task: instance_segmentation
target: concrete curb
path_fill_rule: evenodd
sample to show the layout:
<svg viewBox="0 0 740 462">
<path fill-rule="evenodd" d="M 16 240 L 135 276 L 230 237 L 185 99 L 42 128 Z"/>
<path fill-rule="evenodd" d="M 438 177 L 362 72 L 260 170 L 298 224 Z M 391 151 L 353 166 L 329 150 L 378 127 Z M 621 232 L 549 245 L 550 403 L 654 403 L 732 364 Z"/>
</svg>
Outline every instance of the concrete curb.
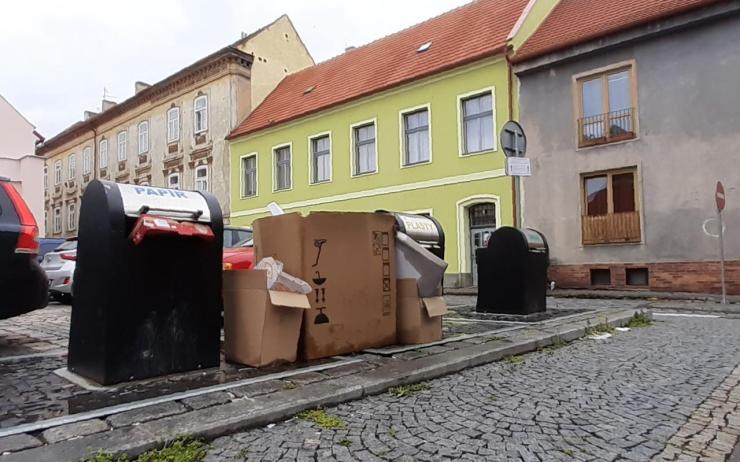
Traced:
<svg viewBox="0 0 740 462">
<path fill-rule="evenodd" d="M 253 398 L 245 398 L 225 404 L 192 411 L 128 427 L 119 428 L 0 457 L 0 462 L 46 462 L 79 461 L 99 450 L 118 454 L 123 453 L 134 456 L 185 435 L 211 439 L 290 418 L 302 410 L 334 405 L 387 391 L 391 387 L 426 381 L 511 356 L 530 352 L 552 344 L 556 341 L 570 341 L 583 337 L 589 324 L 589 320 L 577 320 L 558 325 L 539 325 L 522 331 L 512 332 L 506 338 L 416 359 L 385 365 L 372 370 Z M 626 324 L 639 308 L 609 312 L 600 312 L 597 323 L 605 322 L 616 327 Z"/>
</svg>

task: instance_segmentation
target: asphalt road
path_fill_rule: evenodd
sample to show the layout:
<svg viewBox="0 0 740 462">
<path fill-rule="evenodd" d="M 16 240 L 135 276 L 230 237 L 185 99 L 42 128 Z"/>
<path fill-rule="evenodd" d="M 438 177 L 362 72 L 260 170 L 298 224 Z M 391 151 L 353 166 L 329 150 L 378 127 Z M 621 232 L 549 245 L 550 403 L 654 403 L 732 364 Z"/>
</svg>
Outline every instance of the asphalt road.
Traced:
<svg viewBox="0 0 740 462">
<path fill-rule="evenodd" d="M 428 388 L 406 398 L 383 394 L 325 410 L 339 419 L 340 429 L 324 429 L 314 423 L 296 418 L 274 425 L 214 440 L 206 461 L 285 460 L 503 460 L 527 461 L 552 460 L 623 460 L 646 461 L 662 453 L 670 439 L 692 418 L 705 400 L 729 377 L 740 361 L 740 319 L 681 317 L 660 317 L 652 327 L 620 333 L 607 340 L 582 340 L 553 351 L 523 355 L 523 362 L 502 361 L 429 382 Z M 740 409 L 736 403 L 719 403 L 730 406 L 737 413 Z"/>
</svg>

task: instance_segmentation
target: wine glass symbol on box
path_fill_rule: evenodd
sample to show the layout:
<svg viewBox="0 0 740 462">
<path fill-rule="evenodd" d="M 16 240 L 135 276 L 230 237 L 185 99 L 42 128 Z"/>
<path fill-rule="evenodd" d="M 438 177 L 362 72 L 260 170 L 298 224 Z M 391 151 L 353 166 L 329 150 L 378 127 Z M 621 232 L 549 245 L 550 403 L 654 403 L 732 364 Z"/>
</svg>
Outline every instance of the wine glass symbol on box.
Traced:
<svg viewBox="0 0 740 462">
<path fill-rule="evenodd" d="M 312 280 L 317 287 L 314 289 L 315 293 L 315 300 L 317 304 L 321 302 L 322 306 L 318 307 L 319 312 L 314 320 L 314 324 L 324 324 L 329 323 L 329 317 L 322 311 L 327 308 L 323 305 L 326 301 L 325 294 L 325 288 L 321 287 L 326 283 L 326 278 L 322 277 L 318 269 L 315 272 L 315 276 Z M 315 263 L 311 266 L 315 268 L 318 267 L 323 246 L 327 243 L 327 239 L 314 239 L 314 245 L 317 249 Z"/>
</svg>

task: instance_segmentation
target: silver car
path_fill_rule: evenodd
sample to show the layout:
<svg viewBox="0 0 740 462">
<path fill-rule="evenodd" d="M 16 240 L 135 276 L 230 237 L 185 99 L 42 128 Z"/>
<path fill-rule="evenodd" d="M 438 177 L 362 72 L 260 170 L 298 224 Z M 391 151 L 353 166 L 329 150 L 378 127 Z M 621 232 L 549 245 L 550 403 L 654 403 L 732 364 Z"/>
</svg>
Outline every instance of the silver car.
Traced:
<svg viewBox="0 0 740 462">
<path fill-rule="evenodd" d="M 44 270 L 47 276 L 49 283 L 49 294 L 51 299 L 65 303 L 70 303 L 72 298 L 72 284 L 76 263 L 77 243 L 77 239 L 73 238 L 64 242 L 51 252 L 48 252 L 44 257 L 41 266 Z"/>
</svg>

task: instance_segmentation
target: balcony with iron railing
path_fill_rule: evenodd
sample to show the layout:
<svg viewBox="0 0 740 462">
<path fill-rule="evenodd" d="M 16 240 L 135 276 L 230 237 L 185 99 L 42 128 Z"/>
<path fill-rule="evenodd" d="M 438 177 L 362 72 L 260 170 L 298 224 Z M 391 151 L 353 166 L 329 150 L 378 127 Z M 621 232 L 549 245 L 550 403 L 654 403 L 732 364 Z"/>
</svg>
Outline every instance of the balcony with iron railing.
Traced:
<svg viewBox="0 0 740 462">
<path fill-rule="evenodd" d="M 635 138 L 636 134 L 635 125 L 635 113 L 633 107 L 611 112 L 582 118 L 578 119 L 578 144 L 579 148 L 616 142 Z"/>
</svg>

